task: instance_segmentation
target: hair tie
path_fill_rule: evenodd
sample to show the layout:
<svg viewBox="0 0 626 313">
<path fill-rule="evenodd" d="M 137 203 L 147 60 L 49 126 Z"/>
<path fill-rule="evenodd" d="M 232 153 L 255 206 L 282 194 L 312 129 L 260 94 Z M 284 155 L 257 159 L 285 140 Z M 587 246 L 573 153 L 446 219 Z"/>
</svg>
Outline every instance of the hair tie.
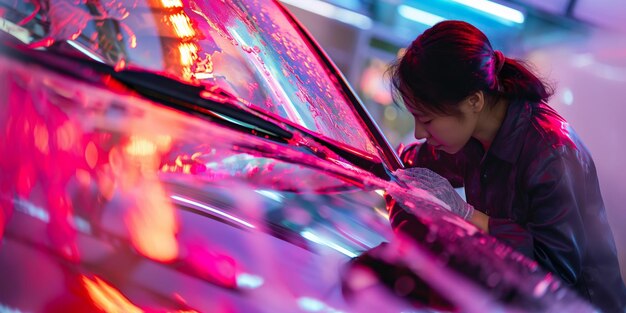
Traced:
<svg viewBox="0 0 626 313">
<path fill-rule="evenodd" d="M 503 67 L 505 62 L 505 58 L 502 52 L 498 50 L 495 50 L 494 53 L 496 72 L 495 70 L 496 77 L 499 74 Z"/>
</svg>

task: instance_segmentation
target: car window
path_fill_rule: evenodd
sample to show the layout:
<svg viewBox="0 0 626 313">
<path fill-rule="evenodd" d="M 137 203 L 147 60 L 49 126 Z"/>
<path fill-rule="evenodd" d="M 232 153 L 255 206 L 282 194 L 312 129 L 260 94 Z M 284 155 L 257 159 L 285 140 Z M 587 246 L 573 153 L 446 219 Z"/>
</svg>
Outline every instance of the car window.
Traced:
<svg viewBox="0 0 626 313">
<path fill-rule="evenodd" d="M 267 0 L 257 1 L 134 0 L 128 1 L 98 1 L 42 0 L 20 1 L 0 0 L 5 9 L 0 11 L 3 28 L 34 48 L 54 47 L 60 44 L 68 44 L 79 54 L 114 66 L 118 69 L 138 68 L 173 77 L 189 83 L 206 85 L 210 89 L 218 88 L 240 99 L 242 103 L 287 119 L 321 135 L 343 143 L 371 155 L 378 155 L 375 146 L 351 106 L 336 77 L 332 75 L 275 2 Z"/>
</svg>

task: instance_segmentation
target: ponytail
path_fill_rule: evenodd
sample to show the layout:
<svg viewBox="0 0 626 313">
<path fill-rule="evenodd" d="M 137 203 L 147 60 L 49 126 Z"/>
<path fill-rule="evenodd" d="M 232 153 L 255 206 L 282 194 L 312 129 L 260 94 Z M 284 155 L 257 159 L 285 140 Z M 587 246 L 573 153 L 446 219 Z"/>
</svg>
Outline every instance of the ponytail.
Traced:
<svg viewBox="0 0 626 313">
<path fill-rule="evenodd" d="M 554 93 L 553 87 L 543 81 L 535 74 L 530 69 L 530 65 L 523 61 L 510 58 L 504 58 L 504 63 L 497 75 L 498 83 L 498 93 L 504 97 L 510 99 L 523 99 L 535 102 L 547 101 Z"/>
</svg>

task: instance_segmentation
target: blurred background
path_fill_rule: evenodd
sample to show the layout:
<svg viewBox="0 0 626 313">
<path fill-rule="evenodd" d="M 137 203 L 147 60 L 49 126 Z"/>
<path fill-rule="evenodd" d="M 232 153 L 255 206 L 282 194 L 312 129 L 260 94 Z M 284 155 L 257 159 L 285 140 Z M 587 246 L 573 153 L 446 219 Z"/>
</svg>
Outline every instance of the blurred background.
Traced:
<svg viewBox="0 0 626 313">
<path fill-rule="evenodd" d="M 394 147 L 413 141 L 413 122 L 409 112 L 392 104 L 389 83 L 384 74 L 389 63 L 419 34 L 439 21 L 447 19 L 464 20 L 478 27 L 489 37 L 494 48 L 502 51 L 506 56 L 525 60 L 534 65 L 537 73 L 556 87 L 556 92 L 550 102 L 570 123 L 577 131 L 590 150 L 595 160 L 608 216 L 617 245 L 622 272 L 622 278 L 626 277 L 626 191 L 622 183 L 626 172 L 626 102 L 626 0 L 518 0 L 512 1 L 456 0 L 282 0 L 319 42 L 346 77 Z"/>
</svg>

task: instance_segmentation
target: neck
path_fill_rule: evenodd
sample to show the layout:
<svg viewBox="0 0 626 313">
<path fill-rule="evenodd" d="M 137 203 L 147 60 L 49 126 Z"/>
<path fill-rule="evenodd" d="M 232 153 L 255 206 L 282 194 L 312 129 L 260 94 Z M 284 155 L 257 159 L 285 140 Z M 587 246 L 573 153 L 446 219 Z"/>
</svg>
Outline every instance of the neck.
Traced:
<svg viewBox="0 0 626 313">
<path fill-rule="evenodd" d="M 491 145 L 504 120 L 508 108 L 509 102 L 503 98 L 501 98 L 492 106 L 486 106 L 484 110 L 480 114 L 476 129 L 473 134 L 473 137 L 477 139 L 482 145 L 485 151 L 487 151 Z"/>
</svg>

